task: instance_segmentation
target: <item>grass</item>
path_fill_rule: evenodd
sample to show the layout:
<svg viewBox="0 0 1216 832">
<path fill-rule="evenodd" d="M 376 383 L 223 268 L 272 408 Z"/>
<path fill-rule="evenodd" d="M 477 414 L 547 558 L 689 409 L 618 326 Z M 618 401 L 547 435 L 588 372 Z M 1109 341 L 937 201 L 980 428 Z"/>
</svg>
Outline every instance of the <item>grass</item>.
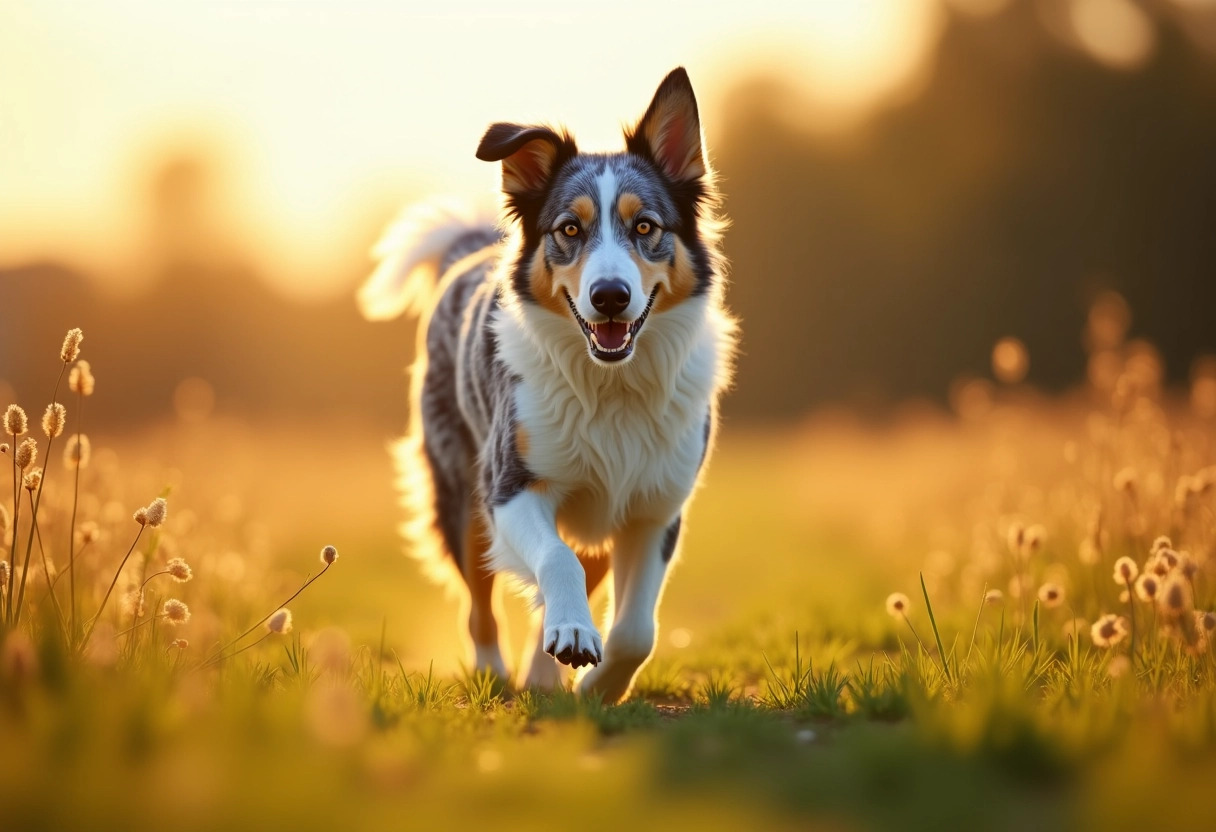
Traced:
<svg viewBox="0 0 1216 832">
<path fill-rule="evenodd" d="M 687 541 L 663 602 L 661 642 L 627 701 L 614 705 L 559 692 L 517 691 L 492 676 L 464 671 L 454 602 L 426 584 L 397 549 L 384 444 L 359 437 L 327 445 L 344 470 L 300 451 L 322 440 L 298 425 L 251 432 L 228 425 L 168 427 L 94 443 L 91 462 L 44 476 L 45 500 L 19 486 L 22 510 L 4 509 L 6 562 L 21 561 L 32 536 L 30 569 L 9 571 L 23 611 L 6 581 L 0 668 L 0 805 L 5 828 L 370 828 L 441 825 L 617 828 L 626 822 L 683 828 L 1186 828 L 1216 769 L 1216 671 L 1205 614 L 1216 604 L 1216 431 L 1146 384 L 1135 392 L 1050 401 L 1008 392 L 962 420 L 918 417 L 876 430 L 837 421 L 761 436 L 729 432 L 690 514 Z M 168 502 L 165 522 L 139 524 L 131 513 L 158 496 Z M 508 597 L 508 630 L 518 646 L 527 611 Z M 1122 557 L 1160 584 L 1112 579 Z M 171 597 L 188 604 L 190 619 L 174 624 L 163 610 Z M 163 575 L 174 557 L 191 564 L 188 583 Z M 331 539 L 343 556 L 328 564 L 314 554 Z M 294 615 L 290 631 L 274 613 L 289 603 Z M 893 592 L 904 602 L 892 615 L 882 607 Z M 917 603 L 899 591 L 919 586 Z"/>
</svg>

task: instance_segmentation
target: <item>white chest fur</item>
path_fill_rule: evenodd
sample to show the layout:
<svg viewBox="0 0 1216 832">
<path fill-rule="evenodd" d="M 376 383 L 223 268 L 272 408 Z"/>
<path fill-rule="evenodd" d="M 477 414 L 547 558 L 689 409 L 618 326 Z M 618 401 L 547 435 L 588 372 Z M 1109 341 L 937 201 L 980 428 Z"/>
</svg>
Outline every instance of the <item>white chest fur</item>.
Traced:
<svg viewBox="0 0 1216 832">
<path fill-rule="evenodd" d="M 675 516 L 693 488 L 704 456 L 706 423 L 724 375 L 721 331 L 708 299 L 698 297 L 650 320 L 640 335 L 634 357 L 622 367 L 600 367 L 589 357 L 583 336 L 574 324 L 544 310 L 507 309 L 497 323 L 500 355 L 522 380 L 516 390 L 516 417 L 528 438 L 523 460 L 558 503 L 558 520 L 565 533 L 586 545 L 597 545 L 631 518 L 644 517 L 666 522 Z"/>
</svg>

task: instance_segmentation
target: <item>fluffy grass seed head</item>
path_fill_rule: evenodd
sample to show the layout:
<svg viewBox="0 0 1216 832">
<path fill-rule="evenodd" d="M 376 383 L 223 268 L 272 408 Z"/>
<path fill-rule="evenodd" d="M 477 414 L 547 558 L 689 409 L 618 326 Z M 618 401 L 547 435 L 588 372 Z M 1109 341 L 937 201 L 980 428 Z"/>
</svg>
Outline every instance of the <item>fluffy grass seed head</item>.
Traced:
<svg viewBox="0 0 1216 832">
<path fill-rule="evenodd" d="M 985 604 L 997 605 L 1003 603 L 1004 599 L 1004 593 L 998 589 L 991 589 L 986 592 L 983 599 Z"/>
<path fill-rule="evenodd" d="M 147 526 L 148 522 L 148 515 L 146 507 L 141 507 L 134 512 L 133 518 L 140 526 Z"/>
<path fill-rule="evenodd" d="M 338 551 L 333 545 L 327 545 L 321 550 L 320 557 L 321 561 L 326 565 L 330 565 L 334 563 L 338 557 Z"/>
<path fill-rule="evenodd" d="M 1139 576 L 1135 583 L 1135 589 L 1137 597 L 1146 602 L 1150 602 L 1155 600 L 1160 590 L 1161 585 L 1160 580 L 1154 573 L 1147 572 Z"/>
<path fill-rule="evenodd" d="M 23 476 L 23 487 L 28 491 L 32 493 L 39 490 L 41 486 L 43 476 L 43 472 L 41 468 L 35 468 Z"/>
<path fill-rule="evenodd" d="M 73 367 L 69 374 L 69 389 L 83 397 L 87 397 L 93 394 L 95 386 L 95 380 L 88 361 L 80 360 Z"/>
<path fill-rule="evenodd" d="M 1206 612 L 1196 611 L 1196 624 L 1198 629 L 1210 634 L 1216 631 L 1216 613 L 1210 612 Z"/>
<path fill-rule="evenodd" d="M 169 574 L 171 578 L 178 582 L 183 583 L 188 582 L 192 577 L 192 570 L 186 561 L 178 556 L 169 560 L 166 566 L 166 570 Z"/>
<path fill-rule="evenodd" d="M 74 434 L 68 438 L 64 453 L 64 464 L 68 469 L 86 468 L 91 458 L 91 442 L 86 434 Z"/>
<path fill-rule="evenodd" d="M 1157 537 L 1150 548 L 1150 554 L 1154 554 L 1161 549 L 1173 549 L 1173 544 L 1170 537 L 1163 535 Z"/>
<path fill-rule="evenodd" d="M 1114 565 L 1114 581 L 1118 584 L 1130 586 L 1138 574 L 1138 566 L 1132 558 L 1125 556 L 1118 558 Z"/>
<path fill-rule="evenodd" d="M 83 339 L 83 334 L 81 329 L 77 328 L 73 328 L 66 333 L 61 349 L 60 356 L 61 360 L 65 363 L 69 363 L 74 361 L 78 358 L 80 351 L 80 345 Z"/>
<path fill-rule="evenodd" d="M 167 509 L 166 499 L 158 497 L 149 504 L 146 508 L 146 524 L 152 528 L 156 528 L 162 525 L 166 519 Z"/>
<path fill-rule="evenodd" d="M 1043 525 L 1037 524 L 1029 527 L 1025 530 L 1024 546 L 1029 553 L 1035 552 L 1041 548 L 1047 536 L 1046 528 Z"/>
<path fill-rule="evenodd" d="M 1107 614 L 1100 617 L 1091 627 L 1091 636 L 1095 646 L 1103 648 L 1113 647 L 1125 637 L 1128 631 L 1126 620 L 1122 617 L 1114 614 Z"/>
<path fill-rule="evenodd" d="M 15 437 L 25 434 L 28 430 L 28 419 L 24 410 L 18 405 L 13 404 L 9 405 L 5 413 L 4 424 L 4 432 Z"/>
<path fill-rule="evenodd" d="M 42 429 L 48 438 L 55 438 L 62 434 L 66 421 L 66 408 L 60 402 L 49 404 L 42 418 Z"/>
<path fill-rule="evenodd" d="M 184 650 L 189 647 L 189 642 L 187 639 L 179 638 L 173 640 L 170 646 L 179 649 Z"/>
<path fill-rule="evenodd" d="M 1171 618 L 1178 618 L 1188 613 L 1194 607 L 1190 585 L 1181 575 L 1171 574 L 1165 580 L 1160 589 L 1158 602 L 1160 611 L 1165 615 Z"/>
<path fill-rule="evenodd" d="M 1137 473 L 1135 469 L 1131 467 L 1126 467 L 1117 472 L 1113 479 L 1113 485 L 1116 491 L 1131 496 L 1135 494 L 1136 489 Z"/>
<path fill-rule="evenodd" d="M 265 626 L 270 633 L 281 634 L 285 634 L 291 631 L 292 627 L 292 615 L 289 609 L 285 608 L 281 608 L 271 615 L 267 621 Z"/>
<path fill-rule="evenodd" d="M 1038 598 L 1044 608 L 1051 609 L 1059 606 L 1064 600 L 1065 595 L 1063 587 L 1058 584 L 1052 582 L 1048 582 L 1039 587 L 1038 594 Z"/>
<path fill-rule="evenodd" d="M 190 617 L 190 612 L 186 604 L 179 600 L 175 599 L 169 599 L 164 604 L 162 610 L 163 615 L 169 623 L 176 626 L 187 622 Z"/>
<path fill-rule="evenodd" d="M 36 441 L 31 437 L 25 439 L 17 448 L 14 454 L 14 463 L 20 471 L 24 471 L 32 466 L 37 461 L 37 445 Z"/>
</svg>

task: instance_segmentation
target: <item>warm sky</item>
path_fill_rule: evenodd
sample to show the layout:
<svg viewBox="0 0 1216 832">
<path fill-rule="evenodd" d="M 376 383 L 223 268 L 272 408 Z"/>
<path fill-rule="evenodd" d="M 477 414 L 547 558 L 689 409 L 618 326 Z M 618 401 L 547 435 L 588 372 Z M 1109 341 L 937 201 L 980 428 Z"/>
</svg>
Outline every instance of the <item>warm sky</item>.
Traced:
<svg viewBox="0 0 1216 832">
<path fill-rule="evenodd" d="M 725 117 L 721 101 L 732 82 L 758 69 L 772 69 L 797 82 L 806 97 L 798 106 L 836 119 L 855 117 L 909 82 L 930 51 L 942 22 L 941 0 L 745 0 L 716 10 L 714 2 L 545 4 L 523 0 L 423 4 L 366 0 L 104 0 L 0 0 L 0 267 L 47 255 L 119 280 L 125 263 L 136 262 L 146 213 L 141 206 L 150 160 L 184 141 L 222 148 L 225 170 L 221 199 L 231 224 L 277 286 L 307 297 L 349 291 L 349 276 L 337 267 L 389 199 L 436 192 L 480 197 L 493 189 L 497 171 L 472 157 L 477 140 L 491 121 L 537 119 L 567 123 L 586 149 L 614 149 L 620 145 L 619 125 L 639 117 L 660 79 L 677 63 L 689 67 L 710 130 Z M 951 0 L 955 4 L 984 8 L 995 0 Z"/>
</svg>

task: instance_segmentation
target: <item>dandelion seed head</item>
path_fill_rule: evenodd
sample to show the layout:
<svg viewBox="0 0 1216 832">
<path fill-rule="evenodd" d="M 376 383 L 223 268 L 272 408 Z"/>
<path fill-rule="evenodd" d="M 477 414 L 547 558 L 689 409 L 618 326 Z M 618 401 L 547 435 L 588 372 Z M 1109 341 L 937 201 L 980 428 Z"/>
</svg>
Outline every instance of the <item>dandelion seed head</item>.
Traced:
<svg viewBox="0 0 1216 832">
<path fill-rule="evenodd" d="M 77 328 L 73 328 L 66 333 L 61 349 L 60 356 L 61 360 L 65 363 L 73 362 L 78 358 L 80 350 L 80 345 L 83 339 L 83 334 L 81 329 Z"/>
<path fill-rule="evenodd" d="M 1156 554 L 1155 553 L 1162 549 L 1172 549 L 1173 545 L 1170 537 L 1162 535 L 1157 537 L 1150 548 L 1150 553 Z"/>
<path fill-rule="evenodd" d="M 5 415 L 4 424 L 6 433 L 15 437 L 25 434 L 28 430 L 28 419 L 24 410 L 18 405 L 13 404 L 8 406 Z"/>
<path fill-rule="evenodd" d="M 1159 595 L 1159 606 L 1163 614 L 1172 617 L 1179 617 L 1191 609 L 1193 605 L 1189 583 L 1179 575 L 1172 574 L 1163 582 Z"/>
<path fill-rule="evenodd" d="M 91 396 L 95 388 L 95 380 L 88 361 L 80 360 L 73 367 L 69 373 L 69 389 L 83 397 Z"/>
<path fill-rule="evenodd" d="M 1120 616 L 1113 614 L 1105 614 L 1095 621 L 1091 628 L 1091 637 L 1095 646 L 1105 648 L 1114 646 L 1126 635 L 1127 629 L 1126 620 Z"/>
<path fill-rule="evenodd" d="M 1130 659 L 1125 655 L 1120 654 L 1111 658 L 1107 666 L 1107 673 L 1110 678 L 1114 679 L 1118 679 L 1123 677 L 1131 670 L 1131 664 Z"/>
<path fill-rule="evenodd" d="M 67 441 L 64 453 L 64 464 L 68 469 L 86 468 L 91 458 L 91 442 L 86 434 L 73 434 Z"/>
<path fill-rule="evenodd" d="M 166 519 L 167 509 L 166 499 L 158 497 L 149 504 L 146 508 L 146 524 L 151 527 L 156 528 L 162 525 Z"/>
<path fill-rule="evenodd" d="M 1126 467 L 1115 474 L 1113 481 L 1113 485 L 1116 491 L 1130 495 L 1135 493 L 1137 474 L 1136 470 L 1131 467 Z"/>
<path fill-rule="evenodd" d="M 333 564 L 338 557 L 338 552 L 335 547 L 331 545 L 327 545 L 321 550 L 320 557 L 322 562 L 327 565 Z"/>
<path fill-rule="evenodd" d="M 292 615 L 289 609 L 285 608 L 281 608 L 271 615 L 266 623 L 266 627 L 269 632 L 279 634 L 285 634 L 291 631 L 292 627 Z"/>
<path fill-rule="evenodd" d="M 170 624 L 177 625 L 186 623 L 190 617 L 190 612 L 186 604 L 179 600 L 175 599 L 169 599 L 163 605 L 162 612 L 164 616 Z"/>
<path fill-rule="evenodd" d="M 146 526 L 148 522 L 147 508 L 141 507 L 133 514 L 133 518 L 139 525 Z"/>
<path fill-rule="evenodd" d="M 168 561 L 166 565 L 166 570 L 174 580 L 182 583 L 187 582 L 192 578 L 192 570 L 186 561 L 178 556 Z"/>
<path fill-rule="evenodd" d="M 37 459 L 37 445 L 36 441 L 31 437 L 25 439 L 17 448 L 14 454 L 14 463 L 20 471 L 24 471 L 33 465 Z"/>
<path fill-rule="evenodd" d="M 1025 547 L 1032 552 L 1036 551 L 1043 545 L 1047 534 L 1044 526 L 1036 524 L 1026 529 L 1025 534 Z"/>
<path fill-rule="evenodd" d="M 47 437 L 52 439 L 57 437 L 62 434 L 66 421 L 66 409 L 63 404 L 57 402 L 48 405 L 46 410 L 42 418 L 42 428 Z"/>
<path fill-rule="evenodd" d="M 1137 575 L 1139 570 L 1137 565 L 1131 557 L 1123 556 L 1118 559 L 1114 565 L 1114 579 L 1117 584 L 1130 585 Z"/>
<path fill-rule="evenodd" d="M 6 443 L 0 443 L 0 455 L 6 455 L 10 453 L 11 447 L 9 443 L 5 442 Z"/>
<path fill-rule="evenodd" d="M 1136 595 L 1143 601 L 1151 601 L 1155 599 L 1160 589 L 1160 582 L 1157 576 L 1151 573 L 1147 572 L 1139 577 L 1135 583 Z"/>
<path fill-rule="evenodd" d="M 998 589 L 991 589 L 986 592 L 984 596 L 984 603 L 994 605 L 1003 603 L 1004 597 L 1004 593 Z"/>
<path fill-rule="evenodd" d="M 1039 587 L 1038 594 L 1038 599 L 1044 607 L 1049 609 L 1057 607 L 1064 601 L 1064 590 L 1060 585 L 1052 582 L 1048 582 Z"/>
</svg>

